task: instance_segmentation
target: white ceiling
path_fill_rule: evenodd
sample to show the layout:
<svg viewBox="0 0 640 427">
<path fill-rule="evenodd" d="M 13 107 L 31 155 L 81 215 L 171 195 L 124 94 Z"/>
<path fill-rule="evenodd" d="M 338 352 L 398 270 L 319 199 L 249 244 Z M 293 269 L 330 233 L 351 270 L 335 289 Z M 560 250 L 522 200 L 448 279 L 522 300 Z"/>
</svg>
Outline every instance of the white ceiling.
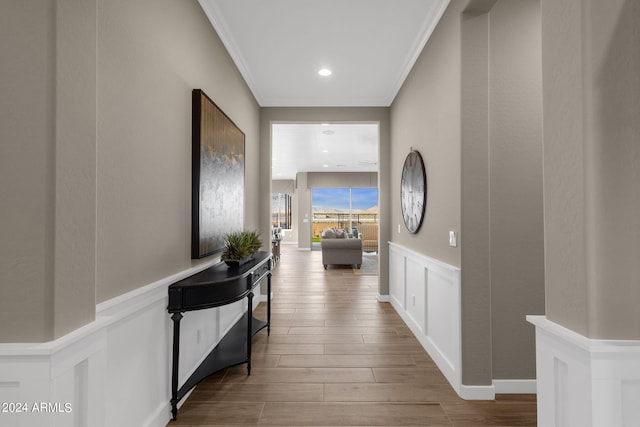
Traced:
<svg viewBox="0 0 640 427">
<path fill-rule="evenodd" d="M 261 106 L 389 106 L 394 98 L 449 2 L 444 0 L 198 0 L 257 100 Z M 326 67 L 334 71 L 330 77 L 320 77 L 316 71 Z"/>
<path fill-rule="evenodd" d="M 297 171 L 312 172 L 373 172 L 378 170 L 378 124 L 272 124 L 272 131 L 273 146 L 272 151 L 272 179 L 295 179 Z"/>
<path fill-rule="evenodd" d="M 301 106 L 389 106 L 392 102 L 447 6 L 449 0 L 198 0 L 258 102 L 260 106 L 296 107 Z M 273 179 L 294 179 L 297 171 L 378 171 L 378 126 L 369 124 L 333 124 L 327 127 L 320 124 L 275 124 L 272 130 Z M 317 75 L 320 68 L 331 68 L 332 75 L 324 77 Z M 323 134 L 330 129 L 334 135 Z"/>
</svg>

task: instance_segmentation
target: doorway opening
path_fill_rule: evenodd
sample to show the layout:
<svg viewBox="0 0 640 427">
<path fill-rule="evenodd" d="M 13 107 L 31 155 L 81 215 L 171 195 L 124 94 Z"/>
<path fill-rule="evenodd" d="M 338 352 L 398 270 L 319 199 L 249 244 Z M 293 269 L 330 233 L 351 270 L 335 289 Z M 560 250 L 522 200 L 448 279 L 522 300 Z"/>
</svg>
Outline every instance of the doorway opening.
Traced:
<svg viewBox="0 0 640 427">
<path fill-rule="evenodd" d="M 378 208 L 379 192 L 379 154 L 380 126 L 378 122 L 340 122 L 292 123 L 271 123 L 272 159 L 271 180 L 272 196 L 272 225 L 282 245 L 297 245 L 298 250 L 311 250 L 319 247 L 319 238 L 323 230 L 328 227 L 344 229 L 363 239 L 363 254 L 377 255 L 379 250 L 378 225 L 380 220 Z"/>
</svg>

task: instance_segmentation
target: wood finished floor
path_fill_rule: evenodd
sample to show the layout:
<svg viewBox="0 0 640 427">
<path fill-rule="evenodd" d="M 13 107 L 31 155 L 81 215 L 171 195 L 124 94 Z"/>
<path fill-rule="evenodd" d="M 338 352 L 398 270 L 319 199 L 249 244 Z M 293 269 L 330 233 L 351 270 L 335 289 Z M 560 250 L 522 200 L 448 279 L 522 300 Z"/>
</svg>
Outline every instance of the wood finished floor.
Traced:
<svg viewBox="0 0 640 427">
<path fill-rule="evenodd" d="M 168 426 L 491 426 L 536 426 L 536 395 L 498 395 L 496 401 L 465 401 L 459 398 L 390 304 L 376 301 L 378 278 L 347 267 L 331 266 L 325 271 L 322 266 L 320 251 L 302 252 L 294 246 L 283 245 L 281 261 L 275 266 L 272 282 L 273 296 L 271 337 L 263 330 L 253 338 L 252 375 L 247 376 L 245 365 L 230 368 L 202 381 L 179 410 L 177 421 L 170 422 Z M 257 317 L 266 319 L 266 304 L 261 304 L 255 311 Z"/>
</svg>

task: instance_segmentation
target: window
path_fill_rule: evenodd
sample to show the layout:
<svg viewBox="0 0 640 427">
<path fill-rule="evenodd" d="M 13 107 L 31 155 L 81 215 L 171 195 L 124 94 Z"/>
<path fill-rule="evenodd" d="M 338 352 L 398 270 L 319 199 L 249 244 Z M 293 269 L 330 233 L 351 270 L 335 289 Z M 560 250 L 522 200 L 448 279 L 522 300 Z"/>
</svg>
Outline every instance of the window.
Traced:
<svg viewBox="0 0 640 427">
<path fill-rule="evenodd" d="M 272 227 L 290 230 L 292 228 L 291 207 L 291 195 L 287 193 L 272 193 Z"/>
<path fill-rule="evenodd" d="M 320 241 L 321 232 L 327 228 L 339 228 L 351 230 L 373 236 L 367 239 L 369 244 L 364 250 L 368 252 L 377 251 L 378 205 L 378 188 L 312 188 L 312 210 L 313 214 L 312 235 L 312 241 L 316 242 Z"/>
</svg>

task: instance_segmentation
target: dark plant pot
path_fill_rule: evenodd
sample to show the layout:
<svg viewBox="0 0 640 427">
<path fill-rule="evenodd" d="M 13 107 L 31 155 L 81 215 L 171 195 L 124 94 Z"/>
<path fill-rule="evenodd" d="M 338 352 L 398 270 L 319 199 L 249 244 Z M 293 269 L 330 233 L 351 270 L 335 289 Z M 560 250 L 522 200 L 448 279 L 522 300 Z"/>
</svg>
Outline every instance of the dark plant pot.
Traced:
<svg viewBox="0 0 640 427">
<path fill-rule="evenodd" d="M 254 254 L 253 254 L 249 256 L 241 259 L 225 259 L 224 262 L 231 268 L 238 268 L 243 265 L 253 260 L 255 256 Z"/>
</svg>

